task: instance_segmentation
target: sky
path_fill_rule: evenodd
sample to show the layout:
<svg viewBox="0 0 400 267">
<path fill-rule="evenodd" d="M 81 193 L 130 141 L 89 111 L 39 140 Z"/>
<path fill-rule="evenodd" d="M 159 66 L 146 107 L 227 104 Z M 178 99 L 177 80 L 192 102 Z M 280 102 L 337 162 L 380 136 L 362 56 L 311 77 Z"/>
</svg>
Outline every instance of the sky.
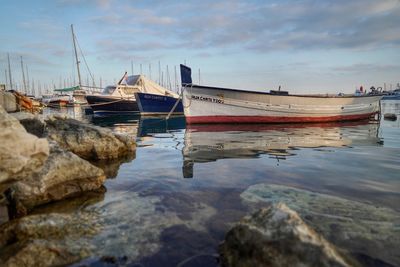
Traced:
<svg viewBox="0 0 400 267">
<path fill-rule="evenodd" d="M 233 0 L 171 1 L 149 0 L 145 1 L 125 0 L 86 0 L 18 1 L 0 0 L 0 83 L 6 83 L 7 52 L 10 56 L 12 76 L 15 85 L 22 87 L 21 55 L 25 66 L 25 76 L 29 76 L 30 86 L 44 85 L 60 87 L 77 81 L 70 25 L 73 24 L 77 40 L 83 84 L 91 83 L 90 72 L 97 86 L 115 83 L 127 72 L 141 73 L 159 82 L 159 61 L 164 82 L 170 77 L 171 85 L 175 84 L 174 71 L 183 62 L 192 68 L 193 82 L 206 85 L 262 91 L 276 89 L 280 86 L 292 93 L 353 93 L 356 87 L 395 87 L 400 81 L 400 0 L 305 0 L 257 1 Z"/>
</svg>

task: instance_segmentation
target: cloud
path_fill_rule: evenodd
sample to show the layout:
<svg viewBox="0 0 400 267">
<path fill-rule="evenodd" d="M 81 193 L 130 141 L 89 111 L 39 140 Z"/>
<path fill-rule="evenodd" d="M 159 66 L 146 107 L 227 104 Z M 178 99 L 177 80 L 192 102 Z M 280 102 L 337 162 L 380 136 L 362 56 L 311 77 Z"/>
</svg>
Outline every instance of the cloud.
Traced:
<svg viewBox="0 0 400 267">
<path fill-rule="evenodd" d="M 355 0 L 351 1 L 339 0 L 318 1 L 312 0 L 266 2 L 246 1 L 209 1 L 181 3 L 150 1 L 152 8 L 144 8 L 139 5 L 123 7 L 118 16 L 108 14 L 102 17 L 103 22 L 111 25 L 119 23 L 127 27 L 138 27 L 144 32 L 151 33 L 151 38 L 167 43 L 166 47 L 178 43 L 185 47 L 193 49 L 239 47 L 258 52 L 266 52 L 278 50 L 341 49 L 373 49 L 392 46 L 397 47 L 400 43 L 400 5 L 398 0 Z"/>
<path fill-rule="evenodd" d="M 344 66 L 333 67 L 332 70 L 334 71 L 343 72 L 350 73 L 348 72 L 355 73 L 371 73 L 390 72 L 394 72 L 399 73 L 400 71 L 400 65 L 396 64 L 376 64 L 362 63 L 358 63 L 356 64 L 355 64 Z"/>
<path fill-rule="evenodd" d="M 68 6 L 81 7 L 84 5 L 88 5 L 93 6 L 98 8 L 107 10 L 112 7 L 112 4 L 113 0 L 59 0 L 58 3 L 61 6 Z"/>
</svg>

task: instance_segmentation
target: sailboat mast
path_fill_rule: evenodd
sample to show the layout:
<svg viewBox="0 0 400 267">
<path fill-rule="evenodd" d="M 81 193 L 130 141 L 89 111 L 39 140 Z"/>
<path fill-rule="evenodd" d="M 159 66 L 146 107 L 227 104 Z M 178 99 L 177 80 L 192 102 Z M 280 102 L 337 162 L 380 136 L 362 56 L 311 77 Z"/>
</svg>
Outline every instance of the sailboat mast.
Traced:
<svg viewBox="0 0 400 267">
<path fill-rule="evenodd" d="M 10 86 L 10 90 L 12 90 L 12 78 L 11 71 L 10 62 L 9 53 L 7 54 L 8 58 L 8 70 L 9 78 Z"/>
<path fill-rule="evenodd" d="M 76 62 L 77 67 L 77 71 L 79 84 L 80 90 L 82 86 L 81 80 L 81 78 L 79 66 L 80 61 L 79 63 L 77 52 L 75 40 L 75 36 L 73 28 L 73 26 L 71 23 L 71 29 L 73 41 L 74 50 Z"/>
<path fill-rule="evenodd" d="M 5 74 L 6 88 L 8 85 L 8 78 L 7 69 L 5 69 Z"/>
<path fill-rule="evenodd" d="M 26 83 L 24 69 L 23 64 L 23 60 L 21 55 L 20 59 L 21 57 L 21 63 L 22 75 L 24 88 L 24 92 L 27 93 Z"/>
</svg>

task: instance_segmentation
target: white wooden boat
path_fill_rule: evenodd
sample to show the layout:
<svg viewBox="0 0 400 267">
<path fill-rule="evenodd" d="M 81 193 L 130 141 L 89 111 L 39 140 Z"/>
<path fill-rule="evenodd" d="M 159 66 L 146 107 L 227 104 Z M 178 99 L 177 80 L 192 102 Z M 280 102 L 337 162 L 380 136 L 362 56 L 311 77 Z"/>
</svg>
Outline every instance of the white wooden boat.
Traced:
<svg viewBox="0 0 400 267">
<path fill-rule="evenodd" d="M 364 95 L 360 96 L 348 95 L 291 95 L 284 91 L 259 92 L 204 86 L 192 84 L 190 75 L 191 71 L 188 67 L 181 65 L 181 71 L 182 85 L 184 86 L 183 97 L 184 112 L 187 123 L 281 123 L 304 122 L 327 122 L 360 120 L 368 118 L 379 112 L 379 102 L 383 95 Z"/>
</svg>

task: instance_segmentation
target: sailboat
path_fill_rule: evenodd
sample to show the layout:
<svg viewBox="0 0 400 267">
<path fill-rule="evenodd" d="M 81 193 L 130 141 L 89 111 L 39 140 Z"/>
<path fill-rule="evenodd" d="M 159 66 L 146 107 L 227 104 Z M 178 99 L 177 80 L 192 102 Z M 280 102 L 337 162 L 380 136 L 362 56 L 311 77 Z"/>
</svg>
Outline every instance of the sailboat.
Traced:
<svg viewBox="0 0 400 267">
<path fill-rule="evenodd" d="M 74 33 L 73 25 L 71 23 L 71 31 L 73 42 L 74 52 L 77 68 L 78 79 L 79 85 L 74 87 L 66 88 L 67 89 L 74 92 L 73 93 L 74 103 L 77 104 L 85 104 L 87 103 L 86 98 L 86 91 L 82 89 L 82 84 L 79 66 L 80 61 L 78 60 L 78 56 L 76 46 L 76 37 Z"/>
</svg>

